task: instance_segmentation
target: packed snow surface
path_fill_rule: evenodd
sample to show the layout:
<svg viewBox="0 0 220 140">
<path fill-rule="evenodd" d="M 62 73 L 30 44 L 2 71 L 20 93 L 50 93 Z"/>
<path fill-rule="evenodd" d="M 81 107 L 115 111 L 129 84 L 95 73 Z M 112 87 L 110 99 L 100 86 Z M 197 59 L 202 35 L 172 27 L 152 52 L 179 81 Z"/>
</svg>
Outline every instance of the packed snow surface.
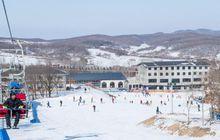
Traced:
<svg viewBox="0 0 220 140">
<path fill-rule="evenodd" d="M 159 106 L 162 113 L 170 113 L 170 102 L 167 101 L 167 95 L 171 98 L 170 94 L 153 94 L 150 96 L 145 97 L 140 93 L 116 92 L 104 92 L 90 87 L 86 87 L 87 89 L 86 94 L 83 86 L 82 88 L 74 91 L 64 92 L 66 93 L 59 92 L 60 96 L 52 98 L 42 99 L 36 100 L 42 104 L 37 108 L 39 117 L 41 123 L 37 124 L 29 124 L 30 119 L 22 120 L 20 123 L 20 129 L 16 130 L 8 130 L 11 140 L 144 140 L 148 139 L 155 140 L 161 140 L 165 139 L 170 140 L 178 140 L 195 139 L 188 137 L 181 137 L 168 134 L 159 130 L 141 125 L 138 125 L 140 122 L 155 115 L 156 106 Z M 174 111 L 181 113 L 185 112 L 186 95 L 191 93 L 177 93 L 179 94 L 174 96 Z M 194 140 L 220 140 L 220 135 L 213 137 L 209 136 L 207 137 L 197 138 Z M 201 117 L 201 112 L 198 112 L 195 104 L 192 108 L 192 116 Z M 140 104 L 140 99 L 144 102 L 148 101 L 152 101 L 152 105 L 148 106 L 144 104 Z M 78 105 L 78 100 L 81 95 L 83 101 L 86 103 Z M 108 95 L 108 93 L 116 97 L 115 103 L 112 103 L 112 98 Z M 167 102 L 167 105 L 161 105 L 159 101 Z M 51 107 L 50 109 L 46 105 L 49 100 Z M 63 100 L 63 106 L 60 108 L 60 100 Z M 93 112 L 93 105 L 96 105 L 96 112 Z M 205 115 L 207 118 L 208 112 L 206 109 Z M 187 118 L 185 117 L 180 119 L 185 121 Z M 99 102 L 102 97 L 103 103 Z M 74 97 L 76 101 L 72 101 Z M 199 125 L 202 122 L 198 122 Z M 133 101 L 133 103 L 129 102 Z"/>
<path fill-rule="evenodd" d="M 24 58 L 21 57 L 21 55 L 17 55 L 9 53 L 1 52 L 0 50 L 0 64 L 11 64 L 12 62 L 15 63 L 19 63 L 23 59 L 26 65 L 28 65 L 46 64 L 46 59 L 42 57 L 40 57 L 29 55 L 24 55 Z"/>
</svg>

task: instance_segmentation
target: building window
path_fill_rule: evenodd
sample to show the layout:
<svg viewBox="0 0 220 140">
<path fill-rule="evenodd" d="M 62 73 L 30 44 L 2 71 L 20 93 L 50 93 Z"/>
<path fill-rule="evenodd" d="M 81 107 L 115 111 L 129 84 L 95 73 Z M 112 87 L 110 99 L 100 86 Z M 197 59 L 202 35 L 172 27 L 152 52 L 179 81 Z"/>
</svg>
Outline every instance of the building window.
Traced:
<svg viewBox="0 0 220 140">
<path fill-rule="evenodd" d="M 182 69 L 185 70 L 185 66 L 183 66 Z"/>
<path fill-rule="evenodd" d="M 174 76 L 174 72 L 172 72 L 171 75 Z"/>
<path fill-rule="evenodd" d="M 163 67 L 160 67 L 160 70 L 163 70 Z"/>
<path fill-rule="evenodd" d="M 197 69 L 196 65 L 195 67 L 194 65 L 194 69 Z"/>
<path fill-rule="evenodd" d="M 165 67 L 166 70 L 168 70 L 168 67 Z"/>
<path fill-rule="evenodd" d="M 119 82 L 118 84 L 118 88 L 123 88 L 123 82 Z"/>
<path fill-rule="evenodd" d="M 189 78 L 183 78 L 183 82 L 191 82 L 191 79 Z"/>
<path fill-rule="evenodd" d="M 168 83 L 168 79 L 160 79 L 160 83 Z"/>
<path fill-rule="evenodd" d="M 173 86 L 173 89 L 176 90 L 180 90 L 181 88 L 181 86 Z"/>
<path fill-rule="evenodd" d="M 202 72 L 199 72 L 199 75 L 202 75 Z"/>
<path fill-rule="evenodd" d="M 174 67 L 171 67 L 171 70 L 174 70 Z"/>
<path fill-rule="evenodd" d="M 110 83 L 110 88 L 115 88 L 115 83 L 113 82 Z"/>
<path fill-rule="evenodd" d="M 180 83 L 180 79 L 172 79 L 172 83 Z"/>
<path fill-rule="evenodd" d="M 157 67 L 154 67 L 154 70 L 157 70 Z"/>
<path fill-rule="evenodd" d="M 148 76 L 151 76 L 151 73 L 148 73 Z"/>
<path fill-rule="evenodd" d="M 160 73 L 160 76 L 163 76 L 163 73 Z"/>
<path fill-rule="evenodd" d="M 154 73 L 154 76 L 157 76 L 157 73 Z"/>
<path fill-rule="evenodd" d="M 201 78 L 194 78 L 194 81 L 197 82 L 201 81 Z"/>
<path fill-rule="evenodd" d="M 205 76 L 206 75 L 209 73 L 205 72 Z"/>
<path fill-rule="evenodd" d="M 177 66 L 177 70 L 181 69 L 179 68 L 181 67 Z"/>
<path fill-rule="evenodd" d="M 191 68 L 191 66 L 188 66 L 189 71 Z"/>
<path fill-rule="evenodd" d="M 148 83 L 156 83 L 157 81 L 157 79 L 150 79 L 149 78 Z"/>
<path fill-rule="evenodd" d="M 156 90 L 157 88 L 157 86 L 149 86 L 148 89 L 151 90 Z"/>
<path fill-rule="evenodd" d="M 180 75 L 180 72 L 177 72 L 177 75 Z"/>
<path fill-rule="evenodd" d="M 169 73 L 166 73 L 166 76 L 169 76 Z"/>
<path fill-rule="evenodd" d="M 107 88 L 107 83 L 106 82 L 102 82 L 102 88 Z"/>
<path fill-rule="evenodd" d="M 191 75 L 191 72 L 188 72 L 188 75 Z"/>
<path fill-rule="evenodd" d="M 198 73 L 195 72 L 192 74 L 196 75 Z"/>
<path fill-rule="evenodd" d="M 149 67 L 148 70 L 151 70 L 151 67 Z"/>
<path fill-rule="evenodd" d="M 202 66 L 200 66 L 199 69 L 202 69 Z"/>
<path fill-rule="evenodd" d="M 205 69 L 208 69 L 207 65 L 206 67 L 205 65 Z"/>
<path fill-rule="evenodd" d="M 183 72 L 183 75 L 185 75 L 185 72 Z"/>
</svg>

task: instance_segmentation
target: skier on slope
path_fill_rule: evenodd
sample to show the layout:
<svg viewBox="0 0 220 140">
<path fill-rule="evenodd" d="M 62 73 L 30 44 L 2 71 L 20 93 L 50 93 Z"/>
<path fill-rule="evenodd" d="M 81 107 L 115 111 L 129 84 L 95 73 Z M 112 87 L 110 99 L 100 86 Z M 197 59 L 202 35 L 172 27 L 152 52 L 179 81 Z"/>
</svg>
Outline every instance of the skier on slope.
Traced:
<svg viewBox="0 0 220 140">
<path fill-rule="evenodd" d="M 15 93 L 11 93 L 10 95 L 10 99 L 9 97 L 3 104 L 3 107 L 9 109 L 6 115 L 6 124 L 8 129 L 12 128 L 11 127 L 11 116 L 15 115 L 15 120 L 13 128 L 16 129 L 19 122 L 20 116 L 20 111 L 24 106 L 23 102 L 20 99 L 16 98 L 16 94 Z"/>
<path fill-rule="evenodd" d="M 97 106 L 93 105 L 93 111 L 96 112 L 96 107 Z"/>
<path fill-rule="evenodd" d="M 198 112 L 200 112 L 200 105 L 198 103 Z"/>
<path fill-rule="evenodd" d="M 86 93 L 87 89 L 88 88 L 84 88 L 84 92 Z"/>
<path fill-rule="evenodd" d="M 156 114 L 160 114 L 161 113 L 158 106 L 157 106 L 156 110 Z"/>
<path fill-rule="evenodd" d="M 112 97 L 112 103 L 115 103 L 114 97 Z"/>
<path fill-rule="evenodd" d="M 50 107 L 50 102 L 48 100 L 47 105 L 47 107 L 50 108 L 51 106 Z"/>
<path fill-rule="evenodd" d="M 82 97 L 80 95 L 79 99 L 78 106 L 82 103 Z"/>
<path fill-rule="evenodd" d="M 60 100 L 60 107 L 62 107 L 63 102 L 64 101 Z"/>
</svg>

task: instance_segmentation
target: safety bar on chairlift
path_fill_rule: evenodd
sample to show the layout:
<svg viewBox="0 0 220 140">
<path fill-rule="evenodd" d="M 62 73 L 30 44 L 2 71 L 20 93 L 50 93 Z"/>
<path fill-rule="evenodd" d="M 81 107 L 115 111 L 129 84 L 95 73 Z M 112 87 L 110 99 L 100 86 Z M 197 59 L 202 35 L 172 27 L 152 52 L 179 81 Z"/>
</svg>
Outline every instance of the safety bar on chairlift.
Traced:
<svg viewBox="0 0 220 140">
<path fill-rule="evenodd" d="M 1 109 L 0 110 L 1 111 L 5 110 L 10 111 L 10 113 L 11 117 L 10 115 L 11 119 L 13 116 L 12 111 L 16 111 L 23 110 L 27 111 L 29 110 L 24 108 L 22 109 L 10 109 L 8 108 L 4 109 L 5 108 Z M 28 113 L 24 113 L 27 114 L 27 118 L 28 117 Z"/>
</svg>

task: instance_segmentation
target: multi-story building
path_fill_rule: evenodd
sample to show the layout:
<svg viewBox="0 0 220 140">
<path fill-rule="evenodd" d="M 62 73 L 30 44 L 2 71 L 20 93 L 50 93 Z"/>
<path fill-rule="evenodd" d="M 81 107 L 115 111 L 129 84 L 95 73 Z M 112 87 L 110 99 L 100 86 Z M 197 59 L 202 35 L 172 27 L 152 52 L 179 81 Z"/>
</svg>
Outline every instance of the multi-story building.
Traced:
<svg viewBox="0 0 220 140">
<path fill-rule="evenodd" d="M 140 83 L 133 85 L 131 82 L 129 85 L 129 89 L 136 88 L 141 88 L 151 90 L 170 90 L 168 89 L 184 90 L 193 88 L 196 89 L 202 89 L 204 84 L 207 80 L 206 77 L 208 73 L 209 69 L 209 64 L 205 62 L 201 61 L 158 61 L 154 62 L 143 62 L 138 65 L 137 70 L 138 68 L 138 73 L 136 77 L 136 83 Z"/>
</svg>

